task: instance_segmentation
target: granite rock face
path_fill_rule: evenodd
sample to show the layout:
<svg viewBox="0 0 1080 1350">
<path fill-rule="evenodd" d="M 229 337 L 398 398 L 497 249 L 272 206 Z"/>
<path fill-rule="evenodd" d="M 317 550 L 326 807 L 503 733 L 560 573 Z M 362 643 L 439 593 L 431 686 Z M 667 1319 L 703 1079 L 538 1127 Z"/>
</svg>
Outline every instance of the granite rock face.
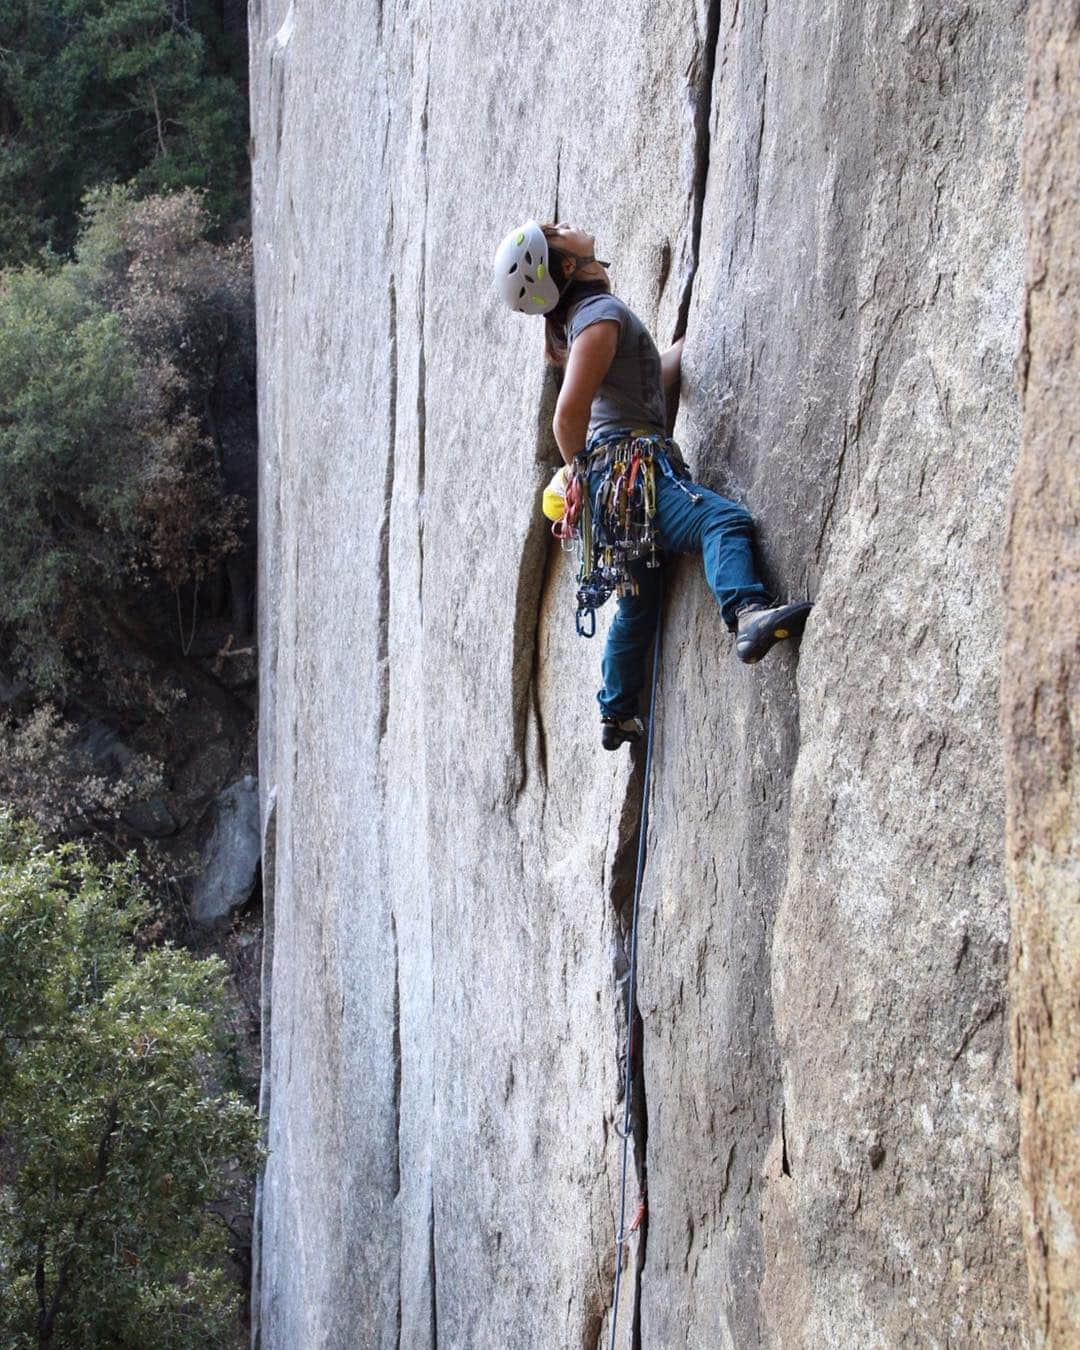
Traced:
<svg viewBox="0 0 1080 1350">
<path fill-rule="evenodd" d="M 696 560 L 675 564 L 668 587 L 639 986 L 645 1099 L 632 1201 L 647 1184 L 648 1216 L 628 1256 L 617 1343 L 659 1347 L 1034 1346 L 1024 1261 L 1017 1111 L 1007 1009 L 1009 918 L 1004 861 L 1001 553 L 1022 417 L 1014 369 L 1025 305 L 1019 162 L 1024 104 L 1024 6 L 913 0 L 695 4 L 508 8 L 251 2 L 255 262 L 260 348 L 260 751 L 267 944 L 263 1099 L 271 1153 L 261 1187 L 254 1339 L 262 1347 L 594 1347 L 608 1342 L 619 1175 L 619 1002 L 641 765 L 599 752 L 593 692 L 601 646 L 573 636 L 573 577 L 537 510 L 554 452 L 538 325 L 500 310 L 488 276 L 494 242 L 526 213 L 588 226 L 621 294 L 665 343 L 687 326 L 679 440 L 701 479 L 746 501 L 758 519 L 763 566 L 777 591 L 818 601 L 800 650 L 778 650 L 756 669 L 740 667 Z"/>
<path fill-rule="evenodd" d="M 1023 436 L 1010 505 L 1007 559 L 1007 618 L 1002 707 L 1007 773 L 1007 870 L 1012 893 L 1013 936 L 1011 982 L 1015 1063 L 1021 1106 L 1021 1151 L 1028 1260 L 1038 1334 L 1049 1346 L 1073 1346 L 1080 1338 L 1080 826 L 1077 711 L 1080 703 L 1080 392 L 1077 354 L 1080 341 L 1080 4 L 1041 1 L 1030 6 L 1023 188 L 1028 250 L 1024 341 L 1019 364 L 1023 401 Z"/>
</svg>

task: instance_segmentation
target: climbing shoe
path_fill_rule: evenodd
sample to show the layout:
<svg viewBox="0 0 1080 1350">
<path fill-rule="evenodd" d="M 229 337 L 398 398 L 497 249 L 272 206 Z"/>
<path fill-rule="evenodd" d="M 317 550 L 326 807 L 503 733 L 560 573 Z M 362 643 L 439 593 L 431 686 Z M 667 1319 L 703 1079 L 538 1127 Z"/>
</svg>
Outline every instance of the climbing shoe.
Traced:
<svg viewBox="0 0 1080 1350">
<path fill-rule="evenodd" d="M 738 659 L 747 664 L 757 663 L 778 641 L 801 635 L 812 605 L 809 601 L 781 605 L 748 604 L 739 611 L 736 621 L 737 625 L 735 648 Z"/>
<path fill-rule="evenodd" d="M 639 742 L 644 735 L 645 727 L 643 720 L 636 716 L 624 719 L 605 716 L 601 717 L 601 737 L 603 748 L 612 751 L 627 743 L 632 744 Z"/>
</svg>

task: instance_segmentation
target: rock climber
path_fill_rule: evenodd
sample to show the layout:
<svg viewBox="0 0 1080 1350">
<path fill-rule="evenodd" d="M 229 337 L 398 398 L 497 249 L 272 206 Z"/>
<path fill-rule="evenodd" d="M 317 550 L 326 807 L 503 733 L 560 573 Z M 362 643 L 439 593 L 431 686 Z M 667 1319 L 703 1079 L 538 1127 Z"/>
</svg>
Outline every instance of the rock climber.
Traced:
<svg viewBox="0 0 1080 1350">
<path fill-rule="evenodd" d="M 552 426 L 564 463 L 545 496 L 545 514 L 564 518 L 554 528 L 561 538 L 585 538 L 585 560 L 579 573 L 579 631 L 591 636 L 581 620 L 613 591 L 619 594 L 618 609 L 608 631 L 599 694 L 602 745 L 609 750 L 640 740 L 646 728 L 637 708 L 661 595 L 661 553 L 700 551 L 706 575 L 728 629 L 735 634 L 735 655 L 746 664 L 759 661 L 776 642 L 802 633 L 811 604 L 777 602 L 757 577 L 752 550 L 753 518 L 744 507 L 692 481 L 677 444 L 667 434 L 666 393 L 679 387 L 682 338 L 661 355 L 646 328 L 630 308 L 612 292 L 606 263 L 595 258 L 595 237 L 565 223 L 542 225 L 531 219 L 505 236 L 494 257 L 495 283 L 503 299 L 514 311 L 545 316 L 547 360 L 564 371 Z"/>
</svg>

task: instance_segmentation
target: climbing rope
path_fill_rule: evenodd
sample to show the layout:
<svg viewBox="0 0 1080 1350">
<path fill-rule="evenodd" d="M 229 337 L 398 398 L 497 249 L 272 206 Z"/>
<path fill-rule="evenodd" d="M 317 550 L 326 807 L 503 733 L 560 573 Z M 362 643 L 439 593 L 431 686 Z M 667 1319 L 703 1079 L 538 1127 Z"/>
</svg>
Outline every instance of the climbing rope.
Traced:
<svg viewBox="0 0 1080 1350">
<path fill-rule="evenodd" d="M 623 1122 L 619 1218 L 616 1240 L 616 1264 L 614 1289 L 612 1303 L 610 1348 L 615 1350 L 618 1308 L 624 1249 L 629 1233 L 636 1228 L 640 1218 L 636 1218 L 628 1231 L 626 1227 L 626 1198 L 629 1149 L 631 1134 L 631 1105 L 633 1078 L 634 1034 L 634 1010 L 636 1003 L 636 991 L 639 907 L 645 859 L 649 808 L 651 789 L 656 700 L 658 683 L 662 629 L 662 577 L 658 598 L 653 650 L 652 671 L 635 877 L 630 928 L 630 959 L 626 993 L 627 1044 L 624 1071 L 624 1118 Z"/>
</svg>

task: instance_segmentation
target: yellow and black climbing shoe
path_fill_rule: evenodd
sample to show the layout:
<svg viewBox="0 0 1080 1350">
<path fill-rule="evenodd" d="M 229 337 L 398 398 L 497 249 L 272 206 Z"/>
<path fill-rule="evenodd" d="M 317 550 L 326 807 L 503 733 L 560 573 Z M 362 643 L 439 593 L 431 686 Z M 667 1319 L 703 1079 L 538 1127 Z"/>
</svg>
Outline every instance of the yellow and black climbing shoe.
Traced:
<svg viewBox="0 0 1080 1350">
<path fill-rule="evenodd" d="M 747 664 L 757 663 L 778 641 L 801 635 L 812 605 L 809 601 L 769 606 L 749 604 L 738 613 L 735 648 L 738 659 Z"/>
<path fill-rule="evenodd" d="M 645 725 L 642 719 L 636 716 L 624 719 L 605 716 L 601 717 L 601 737 L 603 748 L 612 751 L 627 743 L 631 744 L 639 742 L 644 735 Z"/>
</svg>

